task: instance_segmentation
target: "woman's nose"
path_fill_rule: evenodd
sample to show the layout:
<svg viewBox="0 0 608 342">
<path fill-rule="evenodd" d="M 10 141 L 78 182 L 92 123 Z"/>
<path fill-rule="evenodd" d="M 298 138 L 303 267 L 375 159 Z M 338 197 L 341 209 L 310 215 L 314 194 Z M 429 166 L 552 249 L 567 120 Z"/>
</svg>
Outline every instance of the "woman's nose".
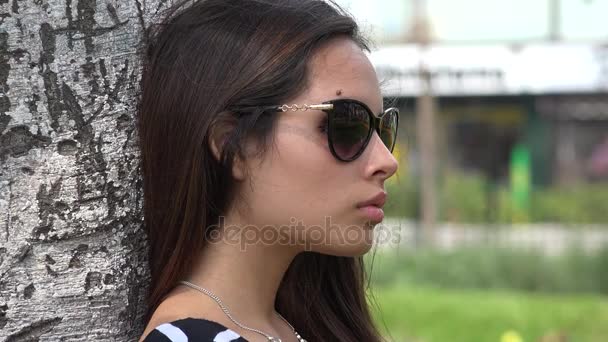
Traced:
<svg viewBox="0 0 608 342">
<path fill-rule="evenodd" d="M 368 161 L 365 172 L 366 176 L 370 178 L 375 177 L 380 177 L 382 181 L 386 180 L 396 173 L 398 166 L 398 162 L 391 152 L 381 139 L 378 134 L 374 132 L 365 152 L 368 153 L 367 159 Z"/>
</svg>

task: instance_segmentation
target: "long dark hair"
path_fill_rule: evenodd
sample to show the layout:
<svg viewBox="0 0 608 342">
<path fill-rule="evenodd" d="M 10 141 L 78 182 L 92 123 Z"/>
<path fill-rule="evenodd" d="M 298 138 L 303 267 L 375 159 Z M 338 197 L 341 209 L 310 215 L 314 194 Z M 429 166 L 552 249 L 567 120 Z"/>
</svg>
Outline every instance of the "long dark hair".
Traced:
<svg viewBox="0 0 608 342">
<path fill-rule="evenodd" d="M 148 236 L 151 279 L 147 320 L 180 278 L 189 272 L 210 228 L 226 210 L 235 196 L 235 183 L 231 171 L 234 157 L 244 158 L 245 140 L 253 138 L 258 144 L 260 154 L 266 151 L 272 138 L 276 114 L 259 112 L 241 116 L 229 109 L 233 107 L 281 104 L 307 87 L 310 57 L 323 42 L 338 36 L 349 37 L 363 49 L 368 51 L 368 46 L 353 19 L 337 5 L 319 0 L 189 0 L 170 7 L 163 22 L 148 28 L 142 82 L 142 95 L 138 112 L 138 122 L 144 183 L 144 224 Z M 304 252 L 296 256 L 281 282 L 276 299 L 276 307 L 308 341 L 380 341 L 381 337 L 373 323 L 366 299 L 366 277 L 362 257 L 340 257 Z M 215 158 L 208 143 L 216 130 L 222 131 L 221 158 Z"/>
</svg>

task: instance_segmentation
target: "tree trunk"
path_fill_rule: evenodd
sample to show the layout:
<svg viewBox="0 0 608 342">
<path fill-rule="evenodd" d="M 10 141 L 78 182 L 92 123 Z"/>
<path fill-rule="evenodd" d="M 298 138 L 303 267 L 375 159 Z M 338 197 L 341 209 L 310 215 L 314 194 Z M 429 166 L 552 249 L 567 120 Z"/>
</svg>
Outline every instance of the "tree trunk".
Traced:
<svg viewBox="0 0 608 342">
<path fill-rule="evenodd" d="M 135 340 L 144 328 L 142 319 L 148 274 L 145 236 L 142 229 L 142 194 L 135 120 L 141 65 L 138 52 L 143 36 L 143 27 L 154 20 L 160 6 L 157 1 L 131 0 L 0 0 L 0 341 L 44 341 Z"/>
</svg>

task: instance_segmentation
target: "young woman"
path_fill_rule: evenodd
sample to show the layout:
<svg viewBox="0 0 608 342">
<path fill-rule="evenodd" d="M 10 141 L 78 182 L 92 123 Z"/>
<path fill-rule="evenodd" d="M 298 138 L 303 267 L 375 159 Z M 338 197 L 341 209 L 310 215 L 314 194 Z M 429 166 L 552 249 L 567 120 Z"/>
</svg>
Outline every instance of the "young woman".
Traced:
<svg viewBox="0 0 608 342">
<path fill-rule="evenodd" d="M 177 5 L 150 36 L 142 84 L 143 91 L 138 116 L 144 180 L 145 225 L 149 241 L 151 278 L 148 315 L 141 341 L 382 341 L 372 321 L 365 297 L 365 275 L 362 257 L 373 245 L 373 229 L 383 218 L 382 207 L 386 199 L 384 183 L 399 167 L 392 154 L 398 125 L 398 111 L 393 108 L 384 109 L 377 76 L 364 51 L 368 48 L 353 19 L 335 5 L 320 0 L 203 0 Z"/>
</svg>

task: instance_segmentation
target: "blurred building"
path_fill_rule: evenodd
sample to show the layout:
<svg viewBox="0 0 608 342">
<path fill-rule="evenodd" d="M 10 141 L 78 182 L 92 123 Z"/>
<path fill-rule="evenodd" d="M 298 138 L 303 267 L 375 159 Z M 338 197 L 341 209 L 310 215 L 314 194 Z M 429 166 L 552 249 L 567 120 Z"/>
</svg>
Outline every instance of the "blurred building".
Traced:
<svg viewBox="0 0 608 342">
<path fill-rule="evenodd" d="M 579 181 L 608 179 L 608 168 L 601 166 L 608 134 L 608 46 L 566 43 L 531 43 L 515 47 L 510 45 L 445 45 L 435 44 L 423 50 L 414 44 L 393 45 L 382 47 L 370 55 L 382 82 L 384 94 L 389 97 L 398 98 L 406 113 L 413 110 L 413 104 L 422 87 L 419 75 L 420 65 L 430 72 L 432 80 L 432 91 L 438 101 L 438 135 L 441 157 L 446 166 L 483 172 L 486 177 L 495 182 L 508 181 L 513 149 L 517 145 L 525 147 L 530 155 L 532 179 L 535 184 L 570 183 Z"/>
<path fill-rule="evenodd" d="M 605 24 L 608 11 L 608 0 L 462 0 L 458 1 L 448 0 L 428 0 L 424 1 L 410 0 L 336 0 L 336 2 L 351 12 L 373 38 L 381 44 L 406 43 L 411 37 L 410 30 L 417 3 L 423 5 L 427 16 L 432 25 L 432 34 L 434 41 L 443 44 L 466 43 L 527 43 L 537 41 L 556 40 L 572 42 L 587 42 L 591 43 L 604 42 L 608 39 L 608 25 Z"/>
<path fill-rule="evenodd" d="M 431 87 L 437 103 L 437 138 L 442 166 L 481 173 L 495 183 L 513 181 L 509 177 L 517 158 L 516 151 L 525 153 L 532 182 L 537 185 L 568 184 L 583 181 L 608 181 L 608 51 L 608 27 L 605 23 L 605 15 L 608 11 L 608 0 L 464 0 L 460 1 L 438 0 L 417 1 L 395 0 L 343 0 L 337 2 L 352 12 L 363 25 L 364 30 L 379 43 L 370 56 L 383 83 L 384 92 L 388 97 L 395 98 L 406 114 L 404 127 L 410 127 L 409 135 L 413 135 L 414 104 L 422 88 L 419 75 L 421 66 L 431 74 Z M 422 5 L 432 42 L 425 48 L 416 44 L 412 29 L 414 20 Z"/>
</svg>

